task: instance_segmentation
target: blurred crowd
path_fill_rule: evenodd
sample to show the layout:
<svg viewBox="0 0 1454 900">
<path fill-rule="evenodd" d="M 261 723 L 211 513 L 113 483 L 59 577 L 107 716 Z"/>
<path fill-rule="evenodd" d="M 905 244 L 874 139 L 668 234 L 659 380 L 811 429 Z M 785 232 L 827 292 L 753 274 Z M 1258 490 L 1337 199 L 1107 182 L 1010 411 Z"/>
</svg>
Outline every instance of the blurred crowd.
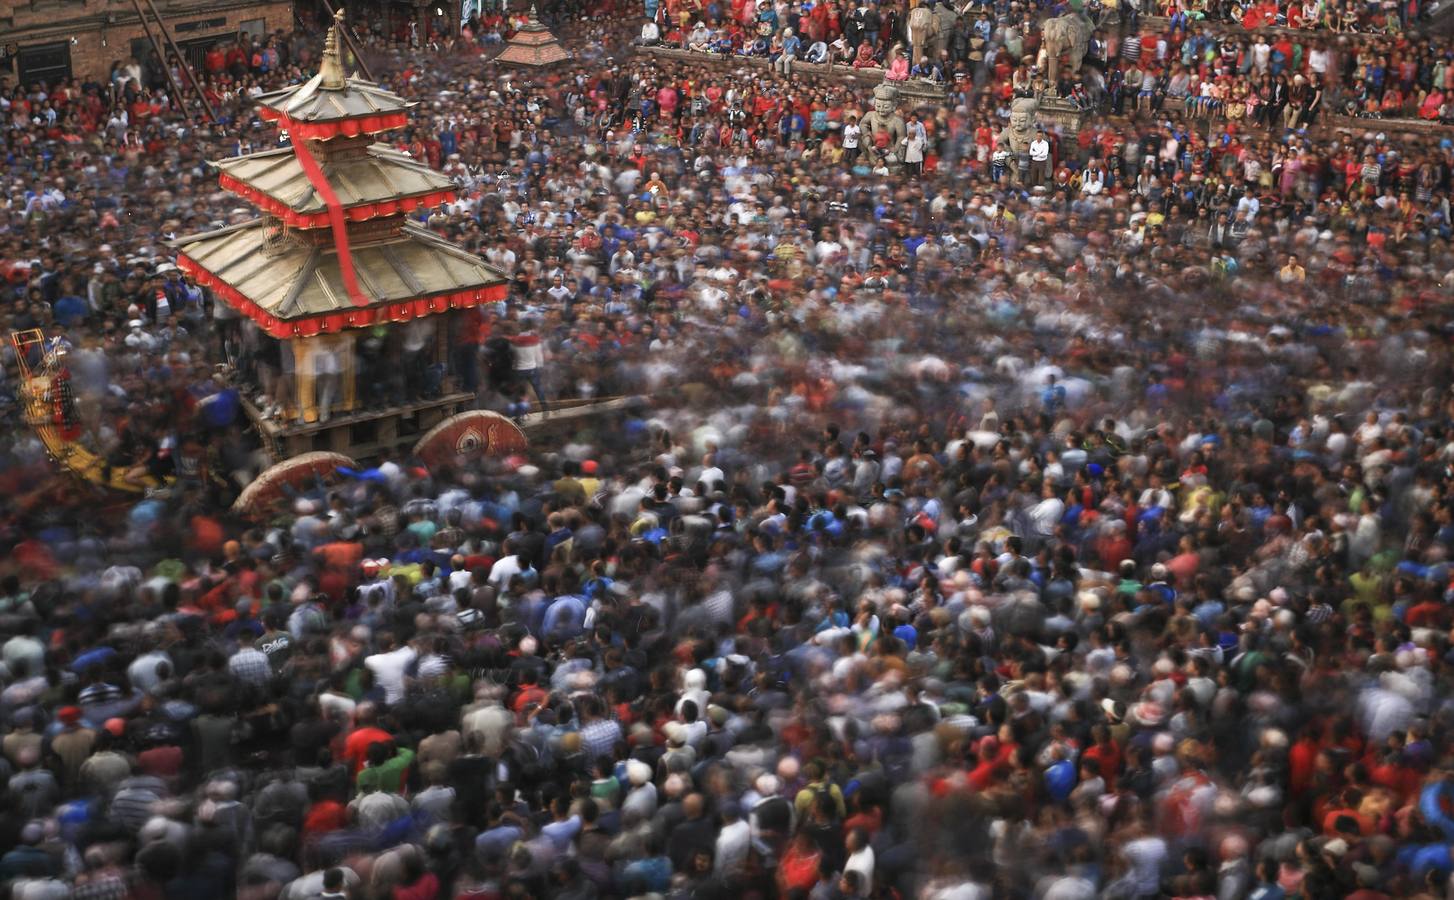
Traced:
<svg viewBox="0 0 1454 900">
<path fill-rule="evenodd" d="M 68 351 L 82 443 L 175 482 L 166 492 L 120 500 L 66 480 L 25 427 L 13 354 L 5 353 L 0 584 L 0 878 L 16 898 L 910 897 L 937 900 L 1120 898 L 1446 898 L 1454 867 L 1451 546 L 1454 540 L 1449 139 L 1413 123 L 1338 129 L 1291 92 L 1315 76 L 1327 111 L 1366 57 L 1398 56 L 1383 86 L 1437 88 L 1447 72 L 1440 43 L 1364 35 L 1264 52 L 1258 35 L 1178 26 L 1103 52 L 1121 68 L 1227 69 L 1288 90 L 1275 114 L 1211 117 L 1142 93 L 1094 109 L 1079 132 L 1047 128 L 1048 164 L 1023 177 L 996 152 L 1035 32 L 1011 3 L 965 17 L 989 25 L 945 79 L 944 102 L 900 108 L 922 158 L 893 172 L 853 152 L 869 92 L 836 76 L 652 56 L 602 16 L 556 15 L 575 60 L 544 75 L 497 68 L 480 51 L 509 36 L 505 17 L 468 22 L 465 37 L 364 34 L 375 75 L 418 105 L 399 147 L 451 175 L 461 195 L 418 221 L 486 258 L 512 278 L 511 298 L 454 339 L 450 373 L 511 412 L 559 397 L 639 396 L 628 409 L 513 457 L 429 470 L 405 457 L 310 482 L 254 522 L 231 517 L 226 504 L 266 461 L 239 410 L 232 370 L 258 340 L 250 325 L 174 269 L 164 239 L 249 218 L 204 161 L 278 144 L 249 97 L 304 77 L 319 36 L 306 28 L 202 73 L 223 123 L 188 123 L 144 73 L 123 83 L 5 88 L 0 246 L 4 331 L 35 329 Z"/>
</svg>

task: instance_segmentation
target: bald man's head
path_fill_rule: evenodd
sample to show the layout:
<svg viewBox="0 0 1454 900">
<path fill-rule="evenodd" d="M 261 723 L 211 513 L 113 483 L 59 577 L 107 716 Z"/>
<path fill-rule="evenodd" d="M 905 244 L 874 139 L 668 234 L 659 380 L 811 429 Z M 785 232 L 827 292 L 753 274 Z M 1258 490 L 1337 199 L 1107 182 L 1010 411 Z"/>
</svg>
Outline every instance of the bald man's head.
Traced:
<svg viewBox="0 0 1454 900">
<path fill-rule="evenodd" d="M 700 818 L 703 814 L 704 810 L 704 799 L 701 794 L 693 793 L 683 799 L 683 811 L 686 817 L 692 819 Z"/>
</svg>

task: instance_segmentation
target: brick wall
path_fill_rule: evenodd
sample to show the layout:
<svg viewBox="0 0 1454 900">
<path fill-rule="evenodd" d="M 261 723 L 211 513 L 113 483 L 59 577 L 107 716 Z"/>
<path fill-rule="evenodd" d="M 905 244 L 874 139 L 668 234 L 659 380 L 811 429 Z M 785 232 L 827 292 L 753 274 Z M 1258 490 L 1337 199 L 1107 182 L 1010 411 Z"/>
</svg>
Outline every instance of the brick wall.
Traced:
<svg viewBox="0 0 1454 900">
<path fill-rule="evenodd" d="M 24 48 L 70 41 L 71 70 L 75 77 L 105 79 L 113 62 L 129 57 L 133 40 L 147 38 L 130 0 L 17 0 L 10 6 L 10 17 L 0 14 L 0 33 L 5 43 Z M 153 0 L 179 45 L 195 39 L 236 34 L 244 22 L 263 19 L 266 32 L 291 29 L 293 21 L 293 0 L 208 2 L 204 0 Z M 148 22 L 159 42 L 165 43 L 148 11 Z M 8 67 L 0 67 L 0 74 L 15 76 L 14 59 Z M 176 26 L 201 22 L 201 27 L 179 31 Z"/>
</svg>

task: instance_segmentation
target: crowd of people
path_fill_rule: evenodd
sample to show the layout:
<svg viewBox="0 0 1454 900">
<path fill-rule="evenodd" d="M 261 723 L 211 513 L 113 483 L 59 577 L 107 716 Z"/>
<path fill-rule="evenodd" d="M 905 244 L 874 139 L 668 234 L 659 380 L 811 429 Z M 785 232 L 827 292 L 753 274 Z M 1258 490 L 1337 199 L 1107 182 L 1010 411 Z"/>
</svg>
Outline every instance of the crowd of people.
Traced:
<svg viewBox="0 0 1454 900">
<path fill-rule="evenodd" d="M 147 77 L 0 90 L 6 187 L 0 220 L 3 331 L 37 329 L 67 353 L 85 443 L 175 482 L 169 491 L 123 501 L 64 478 L 25 427 L 14 355 L 6 354 L 0 580 L 0 879 L 16 898 L 910 897 L 931 900 L 1122 898 L 1446 898 L 1454 859 L 1449 550 L 1454 542 L 1450 210 L 1454 142 L 1429 129 L 1328 129 L 1291 91 L 1315 72 L 1327 111 L 1361 56 L 1396 49 L 1384 87 L 1441 84 L 1443 49 L 1421 38 L 1354 36 L 1289 53 L 1194 24 L 1104 51 L 1121 66 L 1222 67 L 1288 87 L 1284 105 L 1217 120 L 1140 93 L 1098 108 L 1079 132 L 1043 130 L 1048 157 L 1024 178 L 996 152 L 1036 34 L 1015 4 L 1000 4 L 947 79 L 944 103 L 901 108 L 921 158 L 891 169 L 858 152 L 867 91 L 838 77 L 636 53 L 604 15 L 561 23 L 575 60 L 544 75 L 497 68 L 479 53 L 509 33 L 502 16 L 438 43 L 364 35 L 379 80 L 418 105 L 399 147 L 454 177 L 461 196 L 418 221 L 483 256 L 513 279 L 511 297 L 454 344 L 453 376 L 479 371 L 480 402 L 502 408 L 565 396 L 638 395 L 635 406 L 522 456 L 428 470 L 407 457 L 319 479 L 254 521 L 233 518 L 226 502 L 264 464 L 225 370 L 252 344 L 251 326 L 173 267 L 164 239 L 245 219 L 204 161 L 277 144 L 250 97 L 307 76 L 319 34 L 276 35 L 202 78 L 223 123 L 191 125 Z M 815 12 L 777 9 L 779 29 Z"/>
<path fill-rule="evenodd" d="M 1286 28 L 1263 27 L 1285 23 L 1271 14 L 1241 26 L 1172 9 L 1160 17 L 1142 17 L 1135 9 L 1086 5 L 1084 14 L 1093 25 L 1081 73 L 1063 72 L 1058 85 L 1046 85 L 1037 23 L 1043 14 L 1028 5 L 968 4 L 961 8 L 939 0 L 922 47 L 916 48 L 904 4 L 805 4 L 789 6 L 781 17 L 772 5 L 748 3 L 690 12 L 665 3 L 642 28 L 639 43 L 662 44 L 720 57 L 765 58 L 785 72 L 796 62 L 845 66 L 857 70 L 883 71 L 891 79 L 923 78 L 936 83 L 988 82 L 1004 93 L 1038 94 L 1048 86 L 1096 111 L 1161 110 L 1166 101 L 1199 117 L 1299 127 L 1311 125 L 1322 111 L 1364 118 L 1416 118 L 1447 123 L 1454 111 L 1449 101 L 1454 84 L 1454 46 L 1447 40 L 1397 30 L 1368 37 L 1300 28 L 1296 19 Z"/>
</svg>

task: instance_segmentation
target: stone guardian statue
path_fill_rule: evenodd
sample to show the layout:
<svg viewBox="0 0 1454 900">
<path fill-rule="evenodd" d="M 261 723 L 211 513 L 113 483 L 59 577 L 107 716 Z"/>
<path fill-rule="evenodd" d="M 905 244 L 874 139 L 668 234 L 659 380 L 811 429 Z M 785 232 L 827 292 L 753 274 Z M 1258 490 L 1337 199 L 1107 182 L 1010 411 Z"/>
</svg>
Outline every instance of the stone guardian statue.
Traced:
<svg viewBox="0 0 1454 900">
<path fill-rule="evenodd" d="M 895 168 L 901 162 L 900 148 L 907 135 L 905 120 L 897 113 L 898 91 L 891 83 L 881 83 L 873 90 L 873 109 L 861 118 L 860 125 L 862 135 L 861 142 L 874 164 L 881 162 Z"/>
<path fill-rule="evenodd" d="M 1020 184 L 1027 183 L 1030 165 L 1030 144 L 1037 135 L 1036 116 L 1038 109 L 1038 101 L 1034 98 L 1019 98 L 1012 102 L 1009 124 L 1000 132 L 997 141 L 1008 149 L 1014 164 L 1014 176 Z"/>
</svg>

